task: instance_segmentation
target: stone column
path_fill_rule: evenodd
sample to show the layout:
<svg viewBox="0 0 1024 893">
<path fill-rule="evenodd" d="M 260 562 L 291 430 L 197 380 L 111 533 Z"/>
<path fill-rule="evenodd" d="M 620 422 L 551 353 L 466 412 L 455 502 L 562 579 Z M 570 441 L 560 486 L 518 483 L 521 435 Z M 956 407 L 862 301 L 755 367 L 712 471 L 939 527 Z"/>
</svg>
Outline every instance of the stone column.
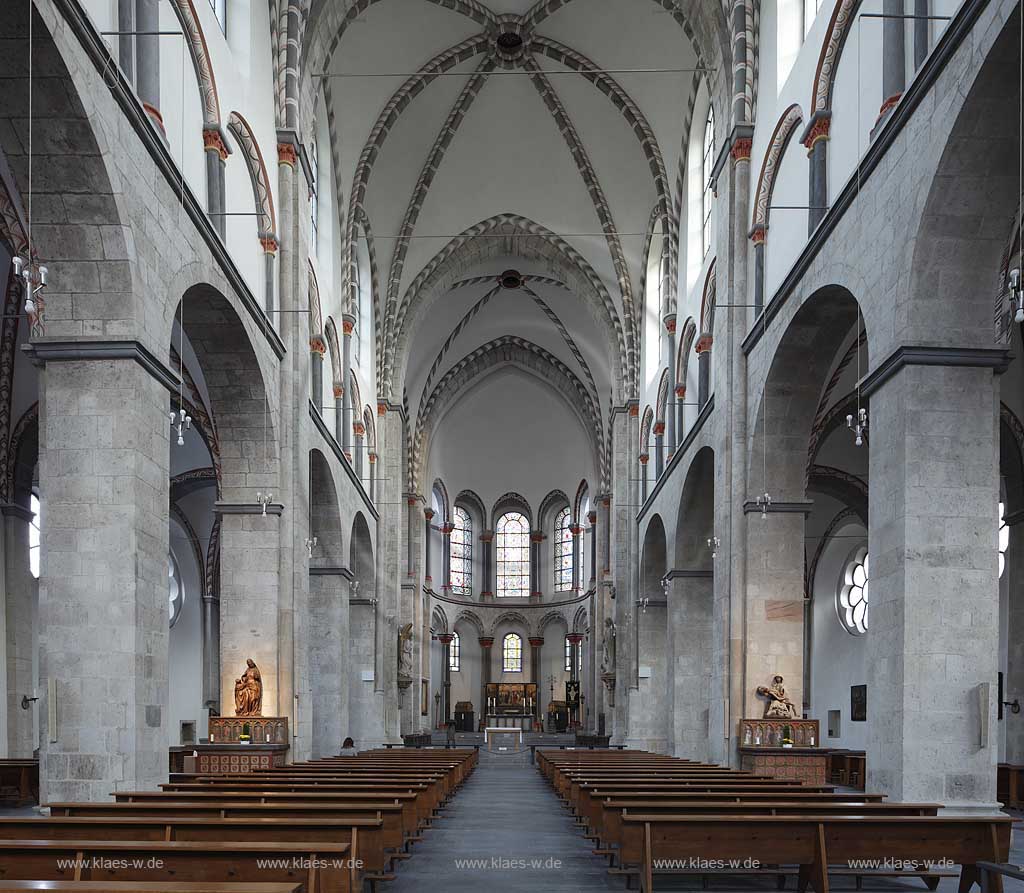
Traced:
<svg viewBox="0 0 1024 893">
<path fill-rule="evenodd" d="M 59 800 L 107 801 L 112 790 L 150 789 L 167 779 L 168 630 L 167 597 L 169 429 L 167 419 L 168 390 L 133 359 L 47 361 L 37 352 L 37 362 L 46 362 L 40 377 L 40 490 L 44 494 L 46 518 L 41 531 L 41 574 L 39 582 L 41 762 L 41 803 Z M 48 724 L 48 690 L 55 691 L 56 726 Z"/>
<path fill-rule="evenodd" d="M 265 311 L 268 317 L 272 320 L 277 309 L 276 292 L 276 256 L 279 243 L 275 235 L 271 233 L 260 234 L 260 243 L 264 252 L 265 298 Z"/>
<path fill-rule="evenodd" d="M 914 0 L 914 15 L 918 17 L 914 22 L 913 37 L 914 69 L 918 70 L 926 59 L 929 51 L 929 21 L 926 17 L 930 15 L 929 0 Z"/>
<path fill-rule="evenodd" d="M 442 545 L 442 591 L 446 594 L 450 594 L 451 590 L 451 535 L 454 529 L 454 523 L 448 522 L 441 527 Z"/>
<path fill-rule="evenodd" d="M 605 577 L 609 577 L 611 572 L 611 494 L 606 494 L 600 498 L 602 521 L 600 528 L 603 541 L 603 549 L 599 550 L 602 556 L 601 574 Z"/>
<path fill-rule="evenodd" d="M 542 683 L 543 666 L 542 661 L 542 647 L 544 644 L 544 637 L 529 637 L 528 641 L 531 647 L 530 665 L 531 667 L 531 681 L 537 685 L 537 694 L 533 706 L 533 712 L 535 721 L 541 720 L 540 705 L 540 686 Z"/>
<path fill-rule="evenodd" d="M 343 442 L 344 438 L 343 431 L 344 410 L 343 409 L 343 397 L 345 389 L 344 384 L 334 384 L 332 389 L 334 400 L 334 435 L 339 447 Z"/>
<path fill-rule="evenodd" d="M 487 699 L 487 687 L 490 683 L 491 679 L 491 674 L 492 648 L 494 641 L 493 637 L 480 637 L 478 641 L 481 647 L 481 687 L 480 716 L 485 722 L 489 711 Z"/>
<path fill-rule="evenodd" d="M 364 467 L 365 439 L 365 426 L 363 422 L 357 419 L 353 425 L 354 447 L 354 460 L 355 472 L 358 479 L 363 483 Z"/>
<path fill-rule="evenodd" d="M 418 502 L 417 497 L 407 494 L 406 499 L 407 510 L 406 515 L 407 519 L 406 523 L 407 535 L 407 578 L 415 577 L 416 571 L 415 542 L 414 532 L 415 516 L 416 506 Z"/>
<path fill-rule="evenodd" d="M 279 666 L 279 628 L 280 578 L 279 571 L 282 504 L 271 504 L 266 507 L 255 503 L 218 501 L 214 507 L 221 520 L 221 595 L 220 599 L 221 675 L 221 704 L 223 713 L 231 715 L 234 703 L 234 681 L 245 671 L 247 659 L 253 659 L 261 671 L 263 683 L 263 716 L 291 715 L 293 704 L 281 702 L 279 678 L 290 673 L 291 668 Z"/>
<path fill-rule="evenodd" d="M 665 316 L 664 321 L 667 336 L 666 341 L 666 351 L 667 355 L 665 360 L 669 375 L 665 412 L 667 442 L 668 450 L 665 458 L 666 464 L 674 454 L 680 438 L 677 432 L 675 408 L 671 405 L 674 398 L 676 387 L 676 315 L 672 313 Z"/>
<path fill-rule="evenodd" d="M 754 318 L 759 317 L 764 308 L 765 299 L 764 290 L 765 268 L 765 249 L 766 231 L 764 227 L 760 225 L 751 230 L 750 239 L 754 246 L 754 273 L 753 292 Z"/>
<path fill-rule="evenodd" d="M 164 124 L 160 111 L 160 47 L 162 38 L 153 33 L 160 30 L 159 11 L 159 0 L 136 0 L 136 28 L 139 33 L 135 38 L 136 56 L 136 91 L 143 106 L 163 137 L 167 139 Z"/>
<path fill-rule="evenodd" d="M 206 126 L 203 131 L 203 140 L 206 165 L 207 199 L 207 210 L 212 223 L 222 240 L 226 240 L 225 169 L 226 159 L 230 153 L 219 126 Z"/>
<path fill-rule="evenodd" d="M 997 551 L 999 484 L 999 388 L 990 367 L 904 365 L 879 385 L 864 387 L 870 398 L 870 627 L 866 638 L 868 703 L 867 788 L 885 792 L 891 800 L 940 802 L 956 812 L 995 812 L 997 738 L 994 701 L 998 664 L 999 591 Z"/>
<path fill-rule="evenodd" d="M 811 118 L 801 140 L 808 151 L 809 165 L 809 187 L 808 236 L 812 233 L 825 215 L 828 202 L 827 167 L 827 148 L 830 129 L 831 111 L 817 111 Z M 762 300 L 763 307 L 763 256 L 761 266 Z M 763 253 L 763 244 L 760 249 Z"/>
<path fill-rule="evenodd" d="M 483 530 L 480 535 L 481 548 L 482 582 L 481 598 L 485 600 L 493 598 L 494 594 L 492 587 L 494 579 L 493 560 L 493 552 L 494 530 Z"/>
<path fill-rule="evenodd" d="M 583 554 L 580 545 L 580 538 L 583 533 L 583 527 L 577 524 L 574 524 L 569 528 L 573 538 L 572 543 L 572 553 L 573 557 L 572 574 L 572 588 L 574 592 L 579 592 L 581 588 L 582 566 L 581 567 Z"/>
<path fill-rule="evenodd" d="M 539 601 L 543 596 L 541 585 L 541 545 L 545 538 L 543 531 L 539 530 L 532 530 L 530 536 L 530 598 Z"/>
<path fill-rule="evenodd" d="M 667 605 L 669 665 L 674 670 L 668 674 L 669 694 L 669 739 L 674 755 L 705 761 L 709 759 L 711 683 L 712 673 L 714 632 L 713 619 L 713 572 L 700 570 L 674 570 L 668 575 L 670 586 Z"/>
<path fill-rule="evenodd" d="M 590 560 L 591 575 L 588 583 L 590 586 L 594 585 L 597 575 L 597 525 L 598 517 L 597 512 L 592 510 L 588 514 L 588 520 L 590 524 L 591 534 L 591 541 L 590 545 L 591 561 Z"/>
<path fill-rule="evenodd" d="M 351 313 L 344 313 L 342 317 L 343 338 L 342 359 L 343 391 L 343 409 L 341 446 L 344 453 L 352 460 L 352 427 L 354 415 L 353 399 L 354 389 L 353 374 L 351 366 L 352 358 L 352 338 L 356 319 Z"/>
<path fill-rule="evenodd" d="M 368 497 L 372 503 L 376 501 L 376 468 L 377 454 L 371 450 L 367 455 L 369 467 Z"/>
<path fill-rule="evenodd" d="M 664 472 L 665 466 L 665 435 L 666 423 L 663 421 L 656 421 L 653 427 L 655 438 L 656 462 L 655 481 L 660 480 Z"/>
<path fill-rule="evenodd" d="M 675 404 L 673 408 L 673 414 L 676 420 L 677 444 L 682 442 L 686 434 L 684 413 L 685 411 L 685 400 L 687 392 L 685 383 L 677 383 L 674 390 Z"/>
<path fill-rule="evenodd" d="M 451 644 L 454 637 L 450 634 L 442 634 L 438 636 L 438 640 L 442 645 L 443 662 L 442 673 L 443 684 L 442 707 L 442 719 L 446 726 L 451 717 Z"/>
<path fill-rule="evenodd" d="M 710 366 L 713 338 L 711 333 L 704 333 L 699 338 L 695 349 L 698 356 L 698 408 L 702 411 L 710 396 Z"/>
<path fill-rule="evenodd" d="M 648 489 L 647 468 L 650 456 L 646 453 L 641 453 L 638 458 L 639 463 L 640 485 L 640 501 L 641 505 L 647 501 Z"/>
<path fill-rule="evenodd" d="M 216 711 L 221 712 L 221 687 L 220 683 L 221 673 L 220 648 L 220 607 L 219 598 L 216 592 L 210 592 L 208 585 L 204 590 L 202 598 L 203 662 L 203 706 L 211 702 Z M 212 578 L 208 576 L 208 581 L 212 583 Z"/>
<path fill-rule="evenodd" d="M 424 508 L 424 540 L 425 544 L 424 551 L 424 585 L 432 589 L 432 563 L 431 548 L 432 520 L 434 516 L 434 511 L 430 508 Z"/>
<path fill-rule="evenodd" d="M 310 386 L 311 390 L 310 399 L 317 413 L 322 416 L 323 404 L 323 371 L 324 355 L 326 351 L 326 345 L 321 336 L 317 335 L 310 339 Z"/>
<path fill-rule="evenodd" d="M 882 0 L 882 14 L 889 17 L 882 19 L 882 90 L 883 100 L 876 125 L 876 129 L 881 125 L 902 95 L 905 85 L 905 18 L 905 0 Z"/>
<path fill-rule="evenodd" d="M 4 742 L 7 757 L 24 759 L 31 758 L 38 744 L 35 734 L 36 702 L 31 702 L 27 710 L 22 707 L 22 697 L 34 698 L 37 694 L 37 682 L 35 646 L 38 624 L 38 584 L 31 574 L 29 552 L 29 528 L 34 513 L 19 505 L 5 504 L 0 506 L 4 528 L 3 585 L 7 691 L 6 696 L 7 736 Z"/>
</svg>

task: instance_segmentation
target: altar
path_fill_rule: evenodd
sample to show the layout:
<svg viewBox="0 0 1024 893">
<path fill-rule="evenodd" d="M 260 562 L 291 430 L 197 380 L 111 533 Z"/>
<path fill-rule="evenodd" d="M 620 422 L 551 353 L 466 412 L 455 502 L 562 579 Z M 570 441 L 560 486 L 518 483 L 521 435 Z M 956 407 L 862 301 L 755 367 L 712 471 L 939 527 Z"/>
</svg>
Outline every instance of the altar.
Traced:
<svg viewBox="0 0 1024 893">
<path fill-rule="evenodd" d="M 521 750 L 523 743 L 523 730 L 507 727 L 492 728 L 488 727 L 484 730 L 485 745 L 488 751 Z"/>
<path fill-rule="evenodd" d="M 536 683 L 488 683 L 485 692 L 485 707 L 481 712 L 486 728 L 510 728 L 531 731 L 538 714 L 538 695 Z"/>
<path fill-rule="evenodd" d="M 517 729 L 523 731 L 531 731 L 536 718 L 531 714 L 488 714 L 486 717 L 486 730 L 501 729 Z"/>
</svg>

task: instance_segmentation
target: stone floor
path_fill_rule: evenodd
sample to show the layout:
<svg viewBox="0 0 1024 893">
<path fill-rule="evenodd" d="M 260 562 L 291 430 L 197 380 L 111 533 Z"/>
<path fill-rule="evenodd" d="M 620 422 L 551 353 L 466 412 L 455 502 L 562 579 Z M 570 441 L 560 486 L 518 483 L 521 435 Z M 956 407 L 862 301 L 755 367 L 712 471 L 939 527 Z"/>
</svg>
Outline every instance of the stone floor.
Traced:
<svg viewBox="0 0 1024 893">
<path fill-rule="evenodd" d="M 397 880 L 382 887 L 383 893 L 499 893 L 525 891 L 544 893 L 575 893 L 579 891 L 625 890 L 624 879 L 607 875 L 605 860 L 591 854 L 591 847 L 569 814 L 529 760 L 529 752 L 491 754 L 481 749 L 479 767 L 413 850 L 413 858 L 399 865 Z M 732 891 L 775 890 L 774 879 L 712 878 L 708 889 L 725 893 Z M 888 881 L 868 879 L 864 884 L 864 890 L 893 891 L 927 891 L 921 880 Z M 657 881 L 656 890 L 702 890 L 700 878 L 665 878 Z M 1024 863 L 1024 830 L 1014 832 L 1011 862 Z M 855 890 L 853 878 L 834 878 L 830 886 L 837 891 Z M 1024 893 L 1024 883 L 1008 879 L 1004 893 Z M 940 893 L 954 893 L 958 887 L 955 878 L 941 881 Z M 795 879 L 788 880 L 787 889 L 795 891 Z"/>
</svg>

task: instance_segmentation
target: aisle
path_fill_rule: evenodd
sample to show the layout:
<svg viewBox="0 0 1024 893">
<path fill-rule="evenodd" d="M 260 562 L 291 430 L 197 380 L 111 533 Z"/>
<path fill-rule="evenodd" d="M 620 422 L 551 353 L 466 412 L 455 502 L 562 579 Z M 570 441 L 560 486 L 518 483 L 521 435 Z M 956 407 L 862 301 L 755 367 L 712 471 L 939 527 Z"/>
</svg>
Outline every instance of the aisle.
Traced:
<svg viewBox="0 0 1024 893">
<path fill-rule="evenodd" d="M 527 753 L 513 756 L 481 754 L 480 765 L 450 803 L 444 816 L 436 820 L 413 850 L 414 857 L 399 866 L 397 880 L 381 887 L 384 893 L 429 893 L 435 891 L 478 893 L 503 893 L 507 891 L 536 891 L 546 893 L 575 893 L 579 891 L 624 890 L 623 880 L 606 874 L 606 860 L 591 854 L 591 846 L 534 766 L 529 765 Z"/>
</svg>

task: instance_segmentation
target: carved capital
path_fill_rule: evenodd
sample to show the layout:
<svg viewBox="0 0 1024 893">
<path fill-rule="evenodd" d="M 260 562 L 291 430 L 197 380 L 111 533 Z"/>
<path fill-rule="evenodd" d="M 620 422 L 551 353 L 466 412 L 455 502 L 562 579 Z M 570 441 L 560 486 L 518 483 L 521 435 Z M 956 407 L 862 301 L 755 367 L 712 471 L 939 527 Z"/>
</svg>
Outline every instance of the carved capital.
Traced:
<svg viewBox="0 0 1024 893">
<path fill-rule="evenodd" d="M 203 143 L 205 151 L 216 151 L 222 161 L 226 160 L 230 153 L 219 128 L 210 127 L 203 130 Z"/>
<path fill-rule="evenodd" d="M 289 166 L 293 168 L 297 167 L 298 161 L 297 151 L 294 144 L 286 142 L 279 142 L 277 146 L 279 164 Z"/>
<path fill-rule="evenodd" d="M 752 150 L 752 138 L 746 137 L 735 139 L 729 151 L 734 163 L 745 161 L 750 161 Z"/>
<path fill-rule="evenodd" d="M 713 343 L 713 339 L 712 334 L 705 334 L 701 335 L 696 344 L 694 349 L 698 355 L 711 350 Z"/>
</svg>

